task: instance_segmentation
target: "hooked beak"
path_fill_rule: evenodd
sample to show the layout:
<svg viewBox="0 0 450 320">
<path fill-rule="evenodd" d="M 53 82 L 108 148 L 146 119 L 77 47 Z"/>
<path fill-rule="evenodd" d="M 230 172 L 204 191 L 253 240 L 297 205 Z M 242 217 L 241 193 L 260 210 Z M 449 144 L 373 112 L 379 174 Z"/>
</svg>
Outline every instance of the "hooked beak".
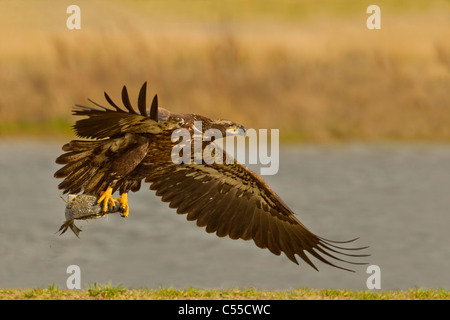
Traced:
<svg viewBox="0 0 450 320">
<path fill-rule="evenodd" d="M 240 125 L 239 125 L 235 128 L 231 129 L 227 129 L 226 131 L 226 135 L 229 136 L 238 136 L 236 135 L 245 136 L 246 134 L 246 130 L 244 126 Z"/>
</svg>

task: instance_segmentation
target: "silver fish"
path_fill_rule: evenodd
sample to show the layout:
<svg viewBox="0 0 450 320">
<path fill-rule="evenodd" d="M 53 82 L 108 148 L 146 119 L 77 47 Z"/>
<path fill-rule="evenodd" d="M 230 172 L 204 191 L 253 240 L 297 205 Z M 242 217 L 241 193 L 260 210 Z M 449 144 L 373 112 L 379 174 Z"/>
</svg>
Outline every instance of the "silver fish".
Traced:
<svg viewBox="0 0 450 320">
<path fill-rule="evenodd" d="M 78 195 L 70 194 L 69 193 L 67 201 L 63 199 L 66 203 L 65 212 L 65 216 L 66 220 L 63 224 L 58 231 L 62 235 L 69 227 L 74 233 L 79 238 L 79 234 L 82 230 L 77 227 L 74 223 L 74 220 L 82 220 L 95 219 L 103 217 L 107 214 L 121 212 L 120 205 L 119 201 L 114 200 L 115 205 L 112 208 L 109 204 L 107 212 L 102 212 L 103 203 L 97 203 L 99 196 L 94 195 L 90 194 L 82 194 Z"/>
</svg>

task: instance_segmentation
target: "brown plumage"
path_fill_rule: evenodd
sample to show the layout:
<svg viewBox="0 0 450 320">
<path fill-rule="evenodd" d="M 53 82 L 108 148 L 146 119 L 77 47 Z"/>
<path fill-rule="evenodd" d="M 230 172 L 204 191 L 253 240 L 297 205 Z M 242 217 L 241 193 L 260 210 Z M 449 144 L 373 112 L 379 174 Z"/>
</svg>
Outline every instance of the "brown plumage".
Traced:
<svg viewBox="0 0 450 320">
<path fill-rule="evenodd" d="M 342 246 L 357 239 L 340 242 L 327 240 L 312 233 L 298 220 L 290 209 L 262 178 L 235 160 L 233 164 L 206 163 L 176 164 L 172 162 L 171 155 L 172 148 L 178 142 L 171 142 L 171 136 L 174 129 L 183 128 L 194 134 L 194 121 L 202 121 L 202 131 L 212 128 L 219 129 L 224 135 L 227 129 L 239 130 L 243 127 L 229 120 L 213 120 L 194 114 L 177 114 L 159 107 L 156 94 L 149 110 L 146 107 L 146 83 L 142 86 L 138 99 L 138 112 L 133 108 L 125 86 L 122 91 L 123 108 L 116 105 L 105 92 L 105 98 L 114 109 L 101 106 L 95 103 L 96 107 L 87 107 L 76 105 L 73 114 L 88 117 L 77 121 L 73 128 L 79 137 L 97 140 L 74 140 L 63 146 L 64 154 L 57 158 L 56 162 L 65 166 L 55 173 L 55 177 L 64 179 L 59 186 L 66 193 L 89 193 L 99 195 L 103 194 L 106 208 L 111 194 L 118 190 L 122 196 L 119 200 L 123 205 L 124 216 L 128 216 L 128 205 L 126 195 L 128 191 L 139 191 L 142 180 L 151 184 L 150 188 L 180 214 L 187 214 L 187 221 L 197 221 L 197 226 L 206 227 L 207 232 L 216 234 L 220 237 L 228 236 L 233 239 L 253 240 L 258 247 L 267 248 L 277 256 L 284 252 L 289 259 L 298 264 L 296 254 L 316 270 L 318 270 L 306 253 L 331 266 L 351 271 L 330 261 L 329 258 L 342 262 L 354 264 L 364 264 L 357 262 L 347 261 L 345 257 L 363 257 L 368 255 L 350 253 L 367 247 L 351 248 Z M 230 156 L 217 147 L 224 159 Z"/>
</svg>

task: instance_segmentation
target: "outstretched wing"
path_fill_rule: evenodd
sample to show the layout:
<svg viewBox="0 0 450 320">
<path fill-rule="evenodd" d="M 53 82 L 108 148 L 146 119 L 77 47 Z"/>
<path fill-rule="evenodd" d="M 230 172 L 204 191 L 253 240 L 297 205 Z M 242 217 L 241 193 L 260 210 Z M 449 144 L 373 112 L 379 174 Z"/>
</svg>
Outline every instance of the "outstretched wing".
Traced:
<svg viewBox="0 0 450 320">
<path fill-rule="evenodd" d="M 368 255 L 351 254 L 347 251 L 367 248 L 347 248 L 341 246 L 357 239 L 341 242 L 327 240 L 312 233 L 296 218 L 294 214 L 273 190 L 258 175 L 239 163 L 231 164 L 176 164 L 169 162 L 164 162 L 150 165 L 145 169 L 148 173 L 145 181 L 151 183 L 150 189 L 156 190 L 156 195 L 162 197 L 162 201 L 169 202 L 170 208 L 177 208 L 177 214 L 187 214 L 187 220 L 191 221 L 196 220 L 199 227 L 206 227 L 206 232 L 215 233 L 220 237 L 228 236 L 233 239 L 253 240 L 259 248 L 268 248 L 274 255 L 280 255 L 283 251 L 289 259 L 298 264 L 295 253 L 316 270 L 316 267 L 306 254 L 308 253 L 326 264 L 345 270 L 353 271 L 334 264 L 328 258 L 353 264 L 365 264 L 348 261 L 343 257 L 363 257 Z"/>
<path fill-rule="evenodd" d="M 89 107 L 78 105 L 74 108 L 73 115 L 89 116 L 87 118 L 78 120 L 74 126 L 75 132 L 79 137 L 98 139 L 109 138 L 128 133 L 151 133 L 156 134 L 161 132 L 161 125 L 158 124 L 158 100 L 155 94 L 149 111 L 146 107 L 146 93 L 147 83 L 144 83 L 140 91 L 138 99 L 138 112 L 133 108 L 129 98 L 127 88 L 124 86 L 122 90 L 122 100 L 125 110 L 115 104 L 105 91 L 104 95 L 107 101 L 114 109 L 102 106 L 90 100 L 97 107 Z"/>
</svg>

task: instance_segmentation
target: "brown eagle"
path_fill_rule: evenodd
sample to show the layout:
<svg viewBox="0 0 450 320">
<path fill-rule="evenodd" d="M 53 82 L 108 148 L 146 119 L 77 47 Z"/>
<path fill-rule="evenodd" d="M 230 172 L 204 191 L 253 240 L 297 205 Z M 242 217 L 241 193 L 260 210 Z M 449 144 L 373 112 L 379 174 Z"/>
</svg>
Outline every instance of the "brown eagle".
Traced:
<svg viewBox="0 0 450 320">
<path fill-rule="evenodd" d="M 148 110 L 146 104 L 147 83 L 143 84 L 138 97 L 138 111 L 132 107 L 126 87 L 122 91 L 123 108 L 116 105 L 105 92 L 105 98 L 112 107 L 104 107 L 90 100 L 96 106 L 90 107 L 75 105 L 73 115 L 88 117 L 77 121 L 73 127 L 77 136 L 94 140 L 73 140 L 63 146 L 64 153 L 55 160 L 64 166 L 55 173 L 55 178 L 64 178 L 58 187 L 66 193 L 85 193 L 99 195 L 105 213 L 109 206 L 114 206 L 113 192 L 119 191 L 122 216 L 127 217 L 129 213 L 127 195 L 129 191 L 139 191 L 142 180 L 151 184 L 150 188 L 180 214 L 187 214 L 187 220 L 192 221 L 196 220 L 199 227 L 205 227 L 208 233 L 215 233 L 220 237 L 228 236 L 232 239 L 253 240 L 258 247 L 267 248 L 275 255 L 284 254 L 297 265 L 296 254 L 318 271 L 306 253 L 329 265 L 345 270 L 352 271 L 328 261 L 326 257 L 352 264 L 365 264 L 346 260 L 342 257 L 363 257 L 368 255 L 350 253 L 368 247 L 350 248 L 341 246 L 357 239 L 346 241 L 331 241 L 318 236 L 311 232 L 297 219 L 292 211 L 261 177 L 236 161 L 219 163 L 173 163 L 171 155 L 175 143 L 171 138 L 173 130 L 183 128 L 194 134 L 194 121 L 202 121 L 202 132 L 211 129 L 218 129 L 225 136 L 227 130 L 243 131 L 243 126 L 227 120 L 214 120 L 195 114 L 183 114 L 173 113 L 158 106 L 158 100 L 156 94 Z M 228 155 L 222 149 L 215 149 L 223 153 L 224 160 Z"/>
</svg>

